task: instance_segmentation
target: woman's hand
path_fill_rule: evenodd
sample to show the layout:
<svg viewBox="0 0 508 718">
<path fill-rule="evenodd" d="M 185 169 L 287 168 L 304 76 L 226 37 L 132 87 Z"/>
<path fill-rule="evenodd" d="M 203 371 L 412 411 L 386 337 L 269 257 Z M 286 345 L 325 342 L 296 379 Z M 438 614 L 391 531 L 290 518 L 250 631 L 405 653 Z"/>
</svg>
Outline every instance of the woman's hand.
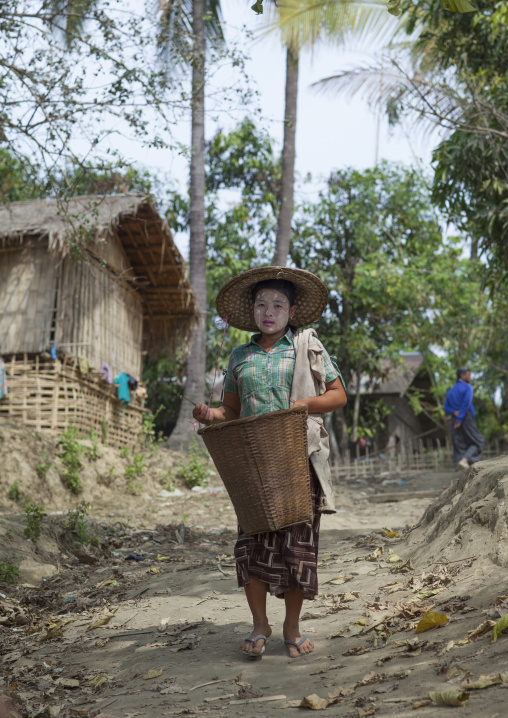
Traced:
<svg viewBox="0 0 508 718">
<path fill-rule="evenodd" d="M 308 405 L 308 399 L 304 398 L 305 399 L 300 399 L 295 401 L 290 408 L 305 407 L 306 411 L 306 416 L 308 417 L 309 412 Z"/>
<path fill-rule="evenodd" d="M 213 410 L 205 404 L 201 403 L 198 403 L 193 410 L 193 418 L 202 424 L 207 425 L 211 424 L 213 420 Z"/>
</svg>

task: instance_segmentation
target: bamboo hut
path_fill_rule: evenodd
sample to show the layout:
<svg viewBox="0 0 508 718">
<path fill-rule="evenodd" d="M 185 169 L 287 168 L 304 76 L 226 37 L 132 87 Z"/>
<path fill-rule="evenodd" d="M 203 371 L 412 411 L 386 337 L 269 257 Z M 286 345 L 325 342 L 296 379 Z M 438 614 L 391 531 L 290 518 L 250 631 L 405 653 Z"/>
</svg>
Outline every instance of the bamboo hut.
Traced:
<svg viewBox="0 0 508 718">
<path fill-rule="evenodd" d="M 0 417 L 46 432 L 62 431 L 72 422 L 86 435 L 92 428 L 112 447 L 128 445 L 139 432 L 144 410 L 143 392 L 131 392 L 129 404 L 119 400 L 117 388 L 110 379 L 122 373 L 140 380 L 143 356 L 174 352 L 177 346 L 187 348 L 196 316 L 195 297 L 188 280 L 184 261 L 174 242 L 168 226 L 147 197 L 140 195 L 76 197 L 68 201 L 42 200 L 12 203 L 0 208 L 0 355 L 4 357 L 8 393 L 0 401 Z"/>
</svg>

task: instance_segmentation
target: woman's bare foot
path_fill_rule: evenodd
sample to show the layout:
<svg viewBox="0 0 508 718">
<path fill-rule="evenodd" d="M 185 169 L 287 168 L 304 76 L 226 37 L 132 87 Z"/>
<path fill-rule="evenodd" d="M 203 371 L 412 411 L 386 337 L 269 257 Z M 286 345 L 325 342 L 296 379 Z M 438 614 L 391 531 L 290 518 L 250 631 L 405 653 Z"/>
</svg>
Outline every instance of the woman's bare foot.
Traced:
<svg viewBox="0 0 508 718">
<path fill-rule="evenodd" d="M 259 638 L 256 643 L 252 643 L 251 640 L 245 640 L 241 643 L 240 647 L 243 652 L 258 656 L 262 651 L 265 645 L 265 640 Z M 268 623 L 254 624 L 253 629 L 248 639 L 255 639 L 260 636 L 264 636 L 267 638 L 272 634 L 272 630 Z"/>
<path fill-rule="evenodd" d="M 298 625 L 294 626 L 290 626 L 284 623 L 283 633 L 285 641 L 290 641 L 295 644 L 300 644 L 298 645 L 293 645 L 290 643 L 286 643 L 287 648 L 289 653 L 289 657 L 293 658 L 313 652 L 314 648 L 314 644 L 310 639 L 306 638 L 302 642 L 302 637 L 299 631 Z"/>
</svg>

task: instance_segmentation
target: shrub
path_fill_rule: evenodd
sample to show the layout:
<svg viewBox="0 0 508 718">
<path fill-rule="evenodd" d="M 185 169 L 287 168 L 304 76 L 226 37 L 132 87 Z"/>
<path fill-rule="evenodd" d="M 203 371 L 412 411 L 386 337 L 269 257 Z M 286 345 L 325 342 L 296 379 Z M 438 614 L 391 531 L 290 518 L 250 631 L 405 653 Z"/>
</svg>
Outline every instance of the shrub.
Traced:
<svg viewBox="0 0 508 718">
<path fill-rule="evenodd" d="M 17 481 L 14 481 L 10 486 L 8 490 L 7 495 L 10 501 L 11 500 L 17 502 L 20 500 L 21 496 L 21 490 Z"/>
<path fill-rule="evenodd" d="M 3 556 L 0 560 L 0 582 L 4 582 L 8 584 L 14 584 L 18 578 L 19 574 L 19 567 L 13 563 L 14 557 L 7 556 Z"/>
<path fill-rule="evenodd" d="M 65 486 L 73 493 L 79 493 L 82 489 L 83 485 L 79 473 L 82 466 L 80 458 L 84 448 L 78 443 L 78 429 L 71 422 L 66 430 L 61 436 L 58 441 L 60 448 L 60 455 L 64 468 L 62 479 Z"/>
<path fill-rule="evenodd" d="M 206 461 L 199 449 L 196 439 L 192 437 L 189 447 L 189 459 L 187 463 L 181 462 L 178 468 L 178 474 L 184 481 L 188 489 L 197 486 L 205 487 L 208 483 L 208 472 L 206 468 Z"/>
<path fill-rule="evenodd" d="M 96 460 L 100 458 L 101 454 L 99 446 L 99 437 L 97 433 L 91 428 L 88 435 L 91 442 L 91 447 L 86 449 L 86 455 L 92 460 Z"/>
<path fill-rule="evenodd" d="M 88 513 L 90 506 L 87 502 L 81 501 L 78 505 L 75 510 L 69 512 L 67 521 L 65 527 L 75 538 L 75 542 L 79 544 L 87 544 L 94 541 L 95 537 L 89 536 L 88 530 L 89 528 Z"/>
<path fill-rule="evenodd" d="M 135 454 L 132 458 L 132 464 L 127 465 L 125 469 L 125 474 L 130 492 L 136 495 L 140 493 L 142 488 L 142 484 L 138 484 L 134 482 L 134 478 L 140 476 L 145 468 L 145 460 L 142 454 Z"/>
<path fill-rule="evenodd" d="M 42 480 L 46 479 L 49 470 L 52 466 L 52 462 L 48 461 L 44 461 L 47 457 L 46 453 L 42 451 L 41 458 L 43 460 L 36 464 L 36 470 L 38 477 Z"/>
<path fill-rule="evenodd" d="M 35 543 L 41 533 L 41 527 L 43 519 L 45 515 L 43 508 L 34 503 L 29 503 L 25 508 L 24 512 L 26 516 L 27 527 L 24 530 L 24 535 L 30 540 Z"/>
</svg>

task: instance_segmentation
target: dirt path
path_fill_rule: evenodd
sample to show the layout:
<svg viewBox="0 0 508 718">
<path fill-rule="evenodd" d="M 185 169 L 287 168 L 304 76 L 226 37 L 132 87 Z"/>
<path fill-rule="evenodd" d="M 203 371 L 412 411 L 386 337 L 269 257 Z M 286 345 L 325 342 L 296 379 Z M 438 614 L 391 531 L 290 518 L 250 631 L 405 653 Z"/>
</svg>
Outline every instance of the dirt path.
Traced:
<svg viewBox="0 0 508 718">
<path fill-rule="evenodd" d="M 190 492 L 143 508 L 134 522 L 126 513 L 126 506 L 96 503 L 93 514 L 102 519 L 104 557 L 95 565 L 86 565 L 70 554 L 60 554 L 59 573 L 47 579 L 39 589 L 20 586 L 4 589 L 3 614 L 11 616 L 2 629 L 2 684 L 29 716 L 107 716 L 223 715 L 268 716 L 294 713 L 304 697 L 313 694 L 332 701 L 326 712 L 342 716 L 413 716 L 413 705 L 432 691 L 461 690 L 461 681 L 508 670 L 507 637 L 491 644 L 490 632 L 468 643 L 468 632 L 507 611 L 494 605 L 498 597 L 508 593 L 508 571 L 476 556 L 451 563 L 429 563 L 421 557 L 404 573 L 400 567 L 414 551 L 410 536 L 384 537 L 380 527 L 400 528 L 416 523 L 432 499 L 416 499 L 371 504 L 372 486 L 337 487 L 340 514 L 323 520 L 320 544 L 320 596 L 304 606 L 302 629 L 317 644 L 314 655 L 290 661 L 281 640 L 283 601 L 268 599 L 274 633 L 263 659 L 254 663 L 244 660 L 237 645 L 250 630 L 249 616 L 242 592 L 237 588 L 233 561 L 234 515 L 220 486 L 202 493 Z M 472 692 L 459 715 L 492 718 L 506 715 L 505 683 Z M 430 609 L 448 615 L 447 625 L 419 635 L 414 632 L 421 615 Z M 19 528 L 18 520 L 11 516 L 2 523 L 11 538 Z M 434 716 L 449 709 L 430 705 L 420 708 L 421 715 Z M 144 562 L 124 561 L 129 552 L 146 558 Z M 33 629 L 19 624 L 21 611 Z M 416 486 L 407 481 L 399 490 L 414 490 Z M 390 548 L 402 560 L 390 561 Z"/>
</svg>

